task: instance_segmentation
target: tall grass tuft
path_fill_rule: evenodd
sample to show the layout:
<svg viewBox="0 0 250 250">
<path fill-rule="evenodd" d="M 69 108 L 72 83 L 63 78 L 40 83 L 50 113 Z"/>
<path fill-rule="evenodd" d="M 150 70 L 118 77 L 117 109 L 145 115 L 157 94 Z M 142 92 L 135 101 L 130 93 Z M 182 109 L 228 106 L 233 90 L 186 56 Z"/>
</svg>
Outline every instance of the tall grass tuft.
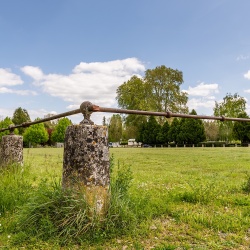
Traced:
<svg viewBox="0 0 250 250">
<path fill-rule="evenodd" d="M 28 180 L 29 180 L 28 175 L 29 177 L 29 166 L 23 167 L 17 164 L 13 164 L 5 167 L 0 167 L 0 213 L 3 214 L 7 212 L 11 212 L 15 210 L 18 206 L 22 206 L 27 200 L 29 196 L 31 188 L 31 185 Z"/>
<path fill-rule="evenodd" d="M 129 166 L 119 164 L 115 170 L 114 161 L 111 159 L 111 183 L 110 188 L 111 196 L 109 209 L 106 217 L 101 221 L 89 212 L 89 208 L 83 197 L 76 196 L 72 190 L 62 190 L 60 181 L 55 181 L 52 183 L 47 179 L 42 180 L 36 189 L 30 197 L 28 202 L 19 208 L 18 223 L 16 229 L 16 236 L 12 243 L 20 243 L 34 237 L 41 240 L 47 240 L 56 239 L 62 244 L 67 244 L 73 242 L 78 243 L 83 240 L 91 242 L 98 241 L 119 235 L 129 233 L 136 228 L 137 220 L 136 215 L 133 210 L 134 207 L 129 198 L 128 192 L 132 178 L 132 173 Z"/>
</svg>

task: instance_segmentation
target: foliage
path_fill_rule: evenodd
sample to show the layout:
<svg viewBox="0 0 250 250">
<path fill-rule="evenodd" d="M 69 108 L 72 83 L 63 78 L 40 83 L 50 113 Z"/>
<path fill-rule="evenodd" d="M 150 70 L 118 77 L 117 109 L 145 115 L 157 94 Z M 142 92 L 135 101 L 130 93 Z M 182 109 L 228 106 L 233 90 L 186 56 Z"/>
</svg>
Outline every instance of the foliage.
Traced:
<svg viewBox="0 0 250 250">
<path fill-rule="evenodd" d="M 162 127 L 156 120 L 154 116 L 150 116 L 148 122 L 144 123 L 141 127 L 139 131 L 139 136 L 136 140 L 148 144 L 166 144 L 172 141 L 179 144 L 196 144 L 205 140 L 205 135 L 203 122 L 201 120 L 184 118 L 180 119 L 174 118 L 170 126 L 167 120 Z M 196 115 L 195 110 L 192 110 L 191 115 Z"/>
<path fill-rule="evenodd" d="M 4 120 L 0 121 L 0 129 L 4 128 L 8 128 L 9 126 L 13 124 L 13 123 L 11 119 L 12 118 L 6 117 Z M 0 132 L 0 142 L 2 137 L 3 136 L 8 135 L 10 133 L 9 130 L 5 130 L 7 131 Z M 16 128 L 14 131 L 15 135 L 16 133 L 17 135 L 18 131 Z"/>
<path fill-rule="evenodd" d="M 48 141 L 49 137 L 48 133 L 43 123 L 40 123 L 32 125 L 26 129 L 23 135 L 23 139 L 26 144 L 30 144 L 35 145 L 44 143 Z"/>
<path fill-rule="evenodd" d="M 154 116 L 150 116 L 147 122 L 141 126 L 140 133 L 140 137 L 139 135 L 138 141 L 140 141 L 147 144 L 157 144 L 158 142 L 158 135 L 159 135 L 161 131 L 161 127 L 156 120 Z"/>
<path fill-rule="evenodd" d="M 168 121 L 167 119 L 161 128 L 157 136 L 157 141 L 160 143 L 168 143 L 169 141 L 169 132 L 170 126 Z"/>
<path fill-rule="evenodd" d="M 187 93 L 181 92 L 180 87 L 183 82 L 182 72 L 180 71 L 169 68 L 163 65 L 150 70 L 146 70 L 144 78 L 140 78 L 136 76 L 131 77 L 131 79 L 119 86 L 117 90 L 117 97 L 118 105 L 122 108 L 128 109 L 145 110 L 152 110 L 162 112 L 170 111 L 175 112 L 187 112 L 186 104 L 188 99 Z M 143 125 L 147 120 L 147 118 L 136 115 L 127 115 L 125 122 L 127 127 L 132 126 L 137 129 L 132 130 L 136 133 L 132 136 L 135 138 L 139 137 L 139 131 Z M 161 126 L 166 121 L 161 117 L 157 117 L 157 120 Z"/>
<path fill-rule="evenodd" d="M 31 120 L 27 110 L 25 109 L 23 109 L 20 107 L 16 109 L 13 114 L 12 120 L 15 125 L 19 125 L 26 122 L 30 122 Z M 19 129 L 18 127 L 18 132 L 21 136 L 25 131 L 25 128 L 21 127 Z"/>
<path fill-rule="evenodd" d="M 55 127 L 54 131 L 52 133 L 51 138 L 53 142 L 64 142 L 65 134 L 67 127 L 71 125 L 73 123 L 66 117 L 62 118 L 58 121 L 58 123 Z"/>
<path fill-rule="evenodd" d="M 122 138 L 122 120 L 120 115 L 118 114 L 111 116 L 111 118 L 108 127 L 108 138 L 110 142 L 119 142 Z"/>
<path fill-rule="evenodd" d="M 208 120 L 203 122 L 205 131 L 206 139 L 209 141 L 217 141 L 219 138 L 219 125 L 217 121 L 210 121 Z"/>
<path fill-rule="evenodd" d="M 145 82 L 144 80 L 136 76 L 132 76 L 129 80 L 118 87 L 116 93 L 117 93 L 117 97 L 116 98 L 118 102 L 118 105 L 123 108 L 128 109 L 148 110 L 150 108 L 149 103 L 149 87 Z"/>
<path fill-rule="evenodd" d="M 250 141 L 250 123 L 248 122 L 234 122 L 233 131 L 233 135 L 236 140 L 240 140 L 242 144 L 243 143 L 249 143 Z M 242 113 L 237 117 L 242 118 L 249 118 L 245 111 L 244 113 Z"/>
<path fill-rule="evenodd" d="M 151 69 L 146 70 L 145 74 L 145 78 L 144 78 L 146 85 L 150 91 L 149 92 L 149 99 L 150 105 L 152 109 L 160 112 L 164 112 L 168 111 L 185 113 L 187 110 L 186 104 L 188 99 L 187 93 L 181 92 L 180 87 L 183 82 L 183 76 L 181 71 L 175 70 L 162 65 L 151 70 Z"/>
<path fill-rule="evenodd" d="M 242 97 L 240 97 L 236 92 L 234 95 L 228 94 L 224 97 L 222 102 L 221 103 L 215 102 L 214 113 L 215 116 L 237 117 L 242 113 L 245 112 L 246 106 L 246 100 Z M 232 121 L 229 121 L 225 122 L 219 122 L 219 126 L 220 130 L 219 131 L 221 140 L 230 141 L 233 139 L 233 123 Z"/>
<path fill-rule="evenodd" d="M 170 126 L 169 132 L 168 137 L 169 135 L 169 140 L 173 142 L 177 143 L 178 139 L 178 137 L 180 129 L 180 123 L 179 119 L 175 117 L 172 122 Z"/>
<path fill-rule="evenodd" d="M 198 119 L 186 118 L 182 118 L 180 124 L 180 129 L 179 134 L 177 137 L 177 143 L 184 144 L 196 144 L 205 140 L 205 133 L 204 126 L 202 121 Z M 194 110 L 192 110 L 190 114 L 191 115 L 197 115 L 196 111 Z"/>
</svg>

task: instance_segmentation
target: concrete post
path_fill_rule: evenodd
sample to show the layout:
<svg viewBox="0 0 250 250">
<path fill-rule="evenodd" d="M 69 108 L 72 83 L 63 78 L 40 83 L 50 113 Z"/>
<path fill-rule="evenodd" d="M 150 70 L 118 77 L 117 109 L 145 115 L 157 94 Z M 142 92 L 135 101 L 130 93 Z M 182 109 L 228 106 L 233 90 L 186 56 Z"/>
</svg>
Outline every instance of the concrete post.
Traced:
<svg viewBox="0 0 250 250">
<path fill-rule="evenodd" d="M 70 188 L 79 195 L 84 197 L 90 208 L 91 215 L 102 217 L 106 214 L 109 203 L 109 186 L 110 182 L 109 167 L 108 131 L 106 126 L 90 125 L 82 123 L 79 125 L 72 125 L 67 128 L 65 136 L 63 168 L 63 175 L 62 184 L 64 188 Z"/>
<path fill-rule="evenodd" d="M 12 164 L 18 164 L 23 165 L 23 137 L 17 135 L 12 134 L 4 136 L 2 138 L 0 150 L 0 165 L 2 166 L 6 166 Z"/>
</svg>

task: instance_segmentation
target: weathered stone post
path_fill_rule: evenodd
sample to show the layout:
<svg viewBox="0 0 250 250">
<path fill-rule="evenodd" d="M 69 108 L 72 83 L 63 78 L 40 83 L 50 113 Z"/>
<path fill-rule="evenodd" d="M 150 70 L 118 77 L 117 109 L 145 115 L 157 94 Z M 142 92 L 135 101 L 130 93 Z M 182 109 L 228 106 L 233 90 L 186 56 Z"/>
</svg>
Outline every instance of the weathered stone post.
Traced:
<svg viewBox="0 0 250 250">
<path fill-rule="evenodd" d="M 12 133 L 9 135 L 3 136 L 2 139 L 0 147 L 0 165 L 2 166 L 6 166 L 12 164 L 18 164 L 23 165 L 23 137 L 21 136 L 15 135 Z"/>
<path fill-rule="evenodd" d="M 69 126 L 66 131 L 65 138 L 64 152 L 63 171 L 63 175 L 62 184 L 64 188 L 70 188 L 79 195 L 84 197 L 89 206 L 91 215 L 95 215 L 101 217 L 105 216 L 109 203 L 109 186 L 110 182 L 109 167 L 108 129 L 104 126 L 94 125 L 92 121 L 90 121 L 90 114 L 88 111 L 88 106 L 92 104 L 88 102 L 84 102 L 80 108 L 84 115 L 84 120 L 78 125 Z"/>
</svg>

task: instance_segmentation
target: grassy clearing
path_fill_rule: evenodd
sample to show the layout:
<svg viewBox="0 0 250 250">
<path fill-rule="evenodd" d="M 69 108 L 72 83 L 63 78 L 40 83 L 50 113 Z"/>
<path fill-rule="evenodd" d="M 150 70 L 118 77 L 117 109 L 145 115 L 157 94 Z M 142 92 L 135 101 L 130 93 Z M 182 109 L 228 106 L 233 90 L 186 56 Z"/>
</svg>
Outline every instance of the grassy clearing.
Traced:
<svg viewBox="0 0 250 250">
<path fill-rule="evenodd" d="M 29 249 L 169 249 L 250 249 L 250 187 L 250 148 L 112 148 L 110 152 L 114 159 L 115 163 L 113 167 L 113 188 L 120 189 L 113 191 L 114 197 L 112 208 L 104 225 L 93 227 L 93 220 L 90 229 L 80 236 L 80 241 L 69 240 L 72 232 L 66 231 L 67 240 L 63 243 L 63 238 L 58 237 L 58 227 L 55 227 L 57 221 L 61 219 L 63 224 L 65 217 L 61 216 L 55 221 L 43 217 L 50 216 L 51 212 L 59 214 L 68 214 L 59 207 L 70 207 L 68 206 L 60 206 L 62 200 L 67 203 L 72 197 L 60 196 L 60 180 L 62 172 L 62 161 L 63 153 L 62 149 L 24 149 L 25 169 L 17 169 L 1 172 L 0 197 L 2 204 L 0 219 L 0 247 L 8 249 L 18 249 L 22 247 Z M 32 232 L 23 231 L 21 234 L 17 223 L 20 219 L 28 222 L 26 227 L 30 227 Z M 27 211 L 32 208 L 38 221 L 34 224 L 26 217 Z M 44 212 L 48 206 L 41 207 L 47 202 L 51 202 L 51 208 Z M 48 233 L 41 236 L 39 226 Z M 33 202 L 33 208 L 30 201 L 36 197 L 40 202 Z M 76 207 L 80 204 L 70 201 L 70 205 Z M 130 169 L 132 173 L 133 179 L 127 174 Z M 34 229 L 39 231 L 40 236 L 36 233 Z M 15 176 L 14 181 L 10 176 Z M 51 186 L 51 180 L 55 185 Z"/>
</svg>

